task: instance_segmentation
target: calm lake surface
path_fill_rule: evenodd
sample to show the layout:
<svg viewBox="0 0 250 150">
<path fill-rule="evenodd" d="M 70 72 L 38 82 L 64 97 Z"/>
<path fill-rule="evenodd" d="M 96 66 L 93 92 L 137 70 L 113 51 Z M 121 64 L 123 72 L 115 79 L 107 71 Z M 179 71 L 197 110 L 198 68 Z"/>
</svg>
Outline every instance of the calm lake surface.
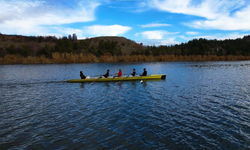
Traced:
<svg viewBox="0 0 250 150">
<path fill-rule="evenodd" d="M 71 64 L 21 65 L 0 65 L 0 149 L 101 149 L 250 149 L 250 61 L 222 61 L 220 62 L 173 62 L 131 63 L 105 63 Z M 104 74 L 108 68 L 111 74 L 115 74 L 120 67 L 125 75 L 132 72 L 133 67 L 138 73 L 142 73 L 143 68 L 147 68 L 148 74 L 167 74 L 166 80 L 146 81 L 142 83 L 138 81 L 110 82 L 81 83 L 72 83 L 60 82 L 63 80 L 79 78 L 79 70 L 83 71 L 85 75 L 93 76 Z"/>
</svg>

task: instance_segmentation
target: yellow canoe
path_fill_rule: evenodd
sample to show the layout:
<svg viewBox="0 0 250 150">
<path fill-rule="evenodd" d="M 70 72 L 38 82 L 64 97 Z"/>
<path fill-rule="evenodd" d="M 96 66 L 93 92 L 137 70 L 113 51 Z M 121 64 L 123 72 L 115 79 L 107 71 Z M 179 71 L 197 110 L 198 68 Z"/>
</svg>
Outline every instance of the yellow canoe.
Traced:
<svg viewBox="0 0 250 150">
<path fill-rule="evenodd" d="M 165 73 L 160 75 L 156 75 L 142 76 L 138 76 L 130 77 L 126 76 L 118 77 L 112 78 L 114 77 L 103 78 L 105 77 L 100 78 L 96 78 L 82 79 L 70 79 L 65 82 L 69 82 L 71 83 L 80 82 L 103 82 L 118 81 L 126 81 L 141 80 L 150 80 L 161 79 L 165 79 L 166 77 Z"/>
</svg>

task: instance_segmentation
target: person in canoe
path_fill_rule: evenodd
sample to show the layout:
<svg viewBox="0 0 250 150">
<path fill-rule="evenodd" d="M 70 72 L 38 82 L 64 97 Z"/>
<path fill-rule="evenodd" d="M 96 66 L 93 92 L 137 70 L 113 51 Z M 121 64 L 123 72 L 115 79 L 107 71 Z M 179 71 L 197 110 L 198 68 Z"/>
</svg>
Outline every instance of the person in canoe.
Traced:
<svg viewBox="0 0 250 150">
<path fill-rule="evenodd" d="M 109 71 L 108 69 L 105 75 L 102 74 L 102 77 L 103 75 L 106 79 L 109 75 Z"/>
<path fill-rule="evenodd" d="M 143 74 L 142 72 L 141 76 L 147 76 L 147 72 L 145 67 L 143 70 Z"/>
<path fill-rule="evenodd" d="M 135 69 L 133 69 L 133 73 L 130 74 L 134 77 L 136 73 Z"/>
<path fill-rule="evenodd" d="M 113 77 L 121 77 L 122 75 L 122 70 L 120 68 L 118 73 L 115 73 L 118 75 Z"/>
<path fill-rule="evenodd" d="M 84 75 L 82 71 L 80 71 L 80 75 L 81 79 L 86 79 L 86 76 Z"/>
</svg>

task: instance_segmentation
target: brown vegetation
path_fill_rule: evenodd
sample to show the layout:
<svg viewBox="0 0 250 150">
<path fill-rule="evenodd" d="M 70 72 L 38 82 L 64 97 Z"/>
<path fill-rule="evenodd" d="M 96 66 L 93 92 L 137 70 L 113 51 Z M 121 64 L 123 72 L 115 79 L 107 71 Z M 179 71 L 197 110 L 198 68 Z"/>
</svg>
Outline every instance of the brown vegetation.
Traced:
<svg viewBox="0 0 250 150">
<path fill-rule="evenodd" d="M 89 38 L 82 40 L 75 40 L 67 39 L 67 37 L 59 38 L 50 36 L 46 37 L 38 36 L 37 37 L 31 36 L 30 37 L 18 35 L 4 35 L 0 33 L 0 64 L 26 64 L 71 63 L 107 62 L 153 62 L 176 61 L 221 61 L 244 60 L 250 60 L 250 36 L 245 36 L 241 39 L 219 41 L 215 40 L 197 39 L 192 40 L 187 43 L 183 43 L 179 45 L 163 46 L 165 45 L 157 46 L 145 46 L 141 43 L 139 44 L 131 40 L 121 37 L 114 36 Z"/>
<path fill-rule="evenodd" d="M 250 60 L 250 56 L 243 56 L 241 55 L 237 56 L 227 55 L 229 56 L 203 55 L 204 56 L 198 55 L 183 56 L 179 55 L 178 56 L 172 55 L 149 56 L 141 55 L 131 55 L 113 56 L 108 53 L 98 57 L 92 54 L 88 54 L 84 55 L 82 53 L 78 54 L 68 53 L 63 53 L 61 54 L 57 52 L 52 54 L 52 58 L 47 58 L 43 55 L 39 57 L 35 56 L 31 56 L 25 57 L 18 55 L 6 55 L 5 57 L 1 58 L 0 59 L 0 64 L 46 64 L 53 63 L 57 64 L 64 63 L 80 63 L 101 62 L 156 62 L 177 61 L 225 61 L 246 60 Z"/>
</svg>

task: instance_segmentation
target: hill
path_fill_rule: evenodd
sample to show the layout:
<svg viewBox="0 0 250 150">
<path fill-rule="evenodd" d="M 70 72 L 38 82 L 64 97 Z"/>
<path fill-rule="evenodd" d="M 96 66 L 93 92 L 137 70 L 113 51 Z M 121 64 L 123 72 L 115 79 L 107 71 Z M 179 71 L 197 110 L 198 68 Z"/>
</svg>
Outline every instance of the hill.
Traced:
<svg viewBox="0 0 250 150">
<path fill-rule="evenodd" d="M 59 39 L 53 36 L 45 36 L 47 37 L 39 36 L 35 37 L 35 36 L 8 35 L 0 34 L 0 57 L 4 57 L 7 54 L 14 54 L 14 55 L 18 54 L 25 57 L 30 56 L 39 56 L 44 55 L 47 57 L 51 57 L 53 52 L 66 53 L 73 53 L 80 54 L 78 53 L 86 54 L 91 53 L 97 56 L 100 56 L 106 53 L 113 55 L 128 55 L 134 52 L 143 52 L 146 48 L 140 44 L 128 39 L 121 37 L 114 36 L 100 37 L 90 38 L 82 40 L 70 40 L 66 37 L 60 38 Z"/>
<path fill-rule="evenodd" d="M 93 47 L 92 48 L 96 51 L 94 52 L 99 52 L 101 55 L 105 53 L 109 53 L 119 55 L 129 55 L 134 52 L 142 52 L 147 49 L 141 44 L 139 44 L 131 40 L 127 39 L 123 37 L 111 36 L 108 36 L 104 37 L 97 37 L 84 40 L 80 41 L 81 42 L 89 42 L 89 48 Z"/>
<path fill-rule="evenodd" d="M 41 63 L 73 63 L 96 62 L 130 62 L 161 61 L 198 61 L 231 60 L 250 60 L 250 35 L 246 36 L 242 38 L 234 39 L 219 40 L 195 39 L 191 40 L 186 43 L 183 43 L 174 45 L 148 46 L 144 46 L 126 38 L 114 36 L 89 38 L 82 40 L 78 40 L 65 37 L 57 38 L 54 36 L 36 36 L 6 35 L 0 34 L 0 64 Z"/>
</svg>

